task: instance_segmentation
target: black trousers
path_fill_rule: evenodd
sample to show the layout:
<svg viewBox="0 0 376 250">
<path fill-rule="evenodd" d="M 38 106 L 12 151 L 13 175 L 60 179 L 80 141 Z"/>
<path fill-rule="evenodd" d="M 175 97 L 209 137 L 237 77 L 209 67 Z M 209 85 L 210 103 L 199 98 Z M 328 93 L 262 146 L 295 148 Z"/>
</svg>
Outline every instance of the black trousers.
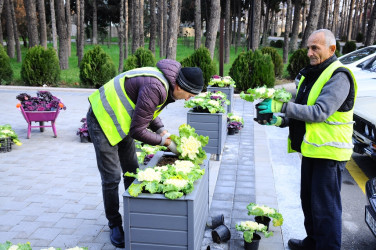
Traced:
<svg viewBox="0 0 376 250">
<path fill-rule="evenodd" d="M 327 249 L 333 250 L 341 248 L 342 220 L 342 208 L 340 190 L 341 192 L 342 173 L 347 162 L 331 160 L 303 157 L 301 168 L 301 199 L 302 207 L 305 219 L 304 223 L 307 235 L 307 239 L 304 239 L 305 244 L 309 245 L 321 250 Z"/>
<path fill-rule="evenodd" d="M 122 175 L 127 171 L 135 173 L 138 166 L 137 158 L 134 140 L 128 136 L 115 146 L 111 146 L 107 138 L 101 128 L 95 116 L 90 108 L 87 114 L 87 121 L 89 133 L 95 149 L 98 169 L 100 173 L 102 184 L 102 190 L 105 212 L 109 227 L 111 228 L 122 225 L 122 218 L 119 212 L 119 193 L 118 188 L 120 182 L 123 176 L 125 190 L 126 190 L 135 178 L 125 177 Z"/>
</svg>

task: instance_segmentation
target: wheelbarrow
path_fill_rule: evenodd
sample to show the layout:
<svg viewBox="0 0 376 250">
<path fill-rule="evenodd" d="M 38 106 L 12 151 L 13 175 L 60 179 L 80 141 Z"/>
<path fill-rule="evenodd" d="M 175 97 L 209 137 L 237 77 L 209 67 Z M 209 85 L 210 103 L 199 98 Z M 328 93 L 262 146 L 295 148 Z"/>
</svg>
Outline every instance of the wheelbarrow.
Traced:
<svg viewBox="0 0 376 250">
<path fill-rule="evenodd" d="M 57 136 L 55 122 L 60 111 L 60 108 L 55 109 L 57 110 L 51 111 L 25 111 L 21 104 L 19 107 L 23 116 L 28 124 L 27 140 L 28 138 L 29 140 L 31 132 L 31 128 L 40 128 L 40 132 L 44 132 L 44 128 L 47 127 L 52 127 L 55 139 Z M 39 126 L 37 125 L 32 126 L 32 122 L 39 123 Z M 46 122 L 51 122 L 51 125 L 47 125 L 43 124 Z"/>
</svg>

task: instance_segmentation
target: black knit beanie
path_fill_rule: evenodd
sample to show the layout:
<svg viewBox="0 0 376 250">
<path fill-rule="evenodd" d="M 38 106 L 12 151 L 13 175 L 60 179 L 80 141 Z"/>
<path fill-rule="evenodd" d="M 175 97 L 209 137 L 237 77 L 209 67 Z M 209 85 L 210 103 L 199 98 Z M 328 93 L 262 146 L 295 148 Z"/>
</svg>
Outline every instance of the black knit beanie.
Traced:
<svg viewBox="0 0 376 250">
<path fill-rule="evenodd" d="M 188 92 L 196 95 L 200 93 L 202 91 L 204 84 L 203 74 L 201 69 L 197 67 L 186 67 L 180 69 L 179 74 L 177 78 L 177 82 L 180 87 L 184 90 Z"/>
</svg>

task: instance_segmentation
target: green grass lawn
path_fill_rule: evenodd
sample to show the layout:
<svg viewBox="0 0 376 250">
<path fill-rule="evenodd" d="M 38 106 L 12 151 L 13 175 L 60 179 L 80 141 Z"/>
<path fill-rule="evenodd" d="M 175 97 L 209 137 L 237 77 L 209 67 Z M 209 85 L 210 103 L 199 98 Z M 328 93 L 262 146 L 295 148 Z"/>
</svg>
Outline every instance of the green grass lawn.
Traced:
<svg viewBox="0 0 376 250">
<path fill-rule="evenodd" d="M 78 59 L 76 55 L 76 44 L 72 42 L 71 46 L 71 55 L 69 58 L 69 69 L 63 70 L 61 72 L 61 82 L 58 86 L 65 87 L 83 87 L 78 83 L 80 82 L 79 75 Z M 178 42 L 176 60 L 181 61 L 185 58 L 191 55 L 194 51 L 194 38 L 179 38 Z M 104 44 L 99 44 L 110 57 L 113 61 L 117 70 L 119 65 L 119 49 L 117 44 L 113 44 L 109 45 L 105 42 Z M 12 85 L 24 85 L 20 75 L 21 67 L 22 63 L 18 63 L 15 58 L 11 60 L 11 65 L 14 73 L 13 77 L 13 81 Z M 232 46 L 230 52 L 230 62 L 225 64 L 223 69 L 224 71 L 224 75 L 228 75 L 230 69 L 232 64 L 236 58 L 241 52 L 246 51 L 246 47 L 238 47 L 236 54 L 235 52 L 235 48 L 236 47 Z M 219 73 L 219 51 L 217 48 L 215 52 L 214 60 L 217 66 L 217 73 Z M 156 51 L 155 56 L 157 62 L 162 59 L 159 55 L 159 48 L 160 47 L 156 46 Z M 24 58 L 28 48 L 21 46 L 22 52 L 22 58 Z M 84 53 L 95 46 L 88 44 L 84 48 Z M 279 82 L 285 82 L 287 79 L 276 79 L 276 85 Z M 286 70 L 287 64 L 284 67 L 284 72 L 283 76 L 285 77 L 288 75 Z M 282 56 L 282 49 L 277 49 L 280 55 Z M 145 48 L 149 48 L 146 40 L 145 42 Z M 52 43 L 48 45 L 52 47 Z M 128 47 L 131 48 L 131 43 Z"/>
</svg>

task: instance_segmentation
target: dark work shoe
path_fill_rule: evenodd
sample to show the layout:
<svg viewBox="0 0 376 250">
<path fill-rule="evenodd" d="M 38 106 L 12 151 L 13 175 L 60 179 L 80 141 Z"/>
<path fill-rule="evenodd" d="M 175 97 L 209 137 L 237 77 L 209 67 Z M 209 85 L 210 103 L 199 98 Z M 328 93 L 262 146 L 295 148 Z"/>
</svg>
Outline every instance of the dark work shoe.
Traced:
<svg viewBox="0 0 376 250">
<path fill-rule="evenodd" d="M 315 248 L 314 246 L 308 245 L 302 240 L 295 239 L 291 239 L 288 241 L 288 245 L 291 250 L 314 250 Z"/>
<path fill-rule="evenodd" d="M 118 227 L 111 228 L 110 231 L 110 239 L 112 244 L 116 247 L 120 248 L 124 248 L 125 247 L 124 236 L 124 232 L 122 226 L 116 226 Z"/>
</svg>

